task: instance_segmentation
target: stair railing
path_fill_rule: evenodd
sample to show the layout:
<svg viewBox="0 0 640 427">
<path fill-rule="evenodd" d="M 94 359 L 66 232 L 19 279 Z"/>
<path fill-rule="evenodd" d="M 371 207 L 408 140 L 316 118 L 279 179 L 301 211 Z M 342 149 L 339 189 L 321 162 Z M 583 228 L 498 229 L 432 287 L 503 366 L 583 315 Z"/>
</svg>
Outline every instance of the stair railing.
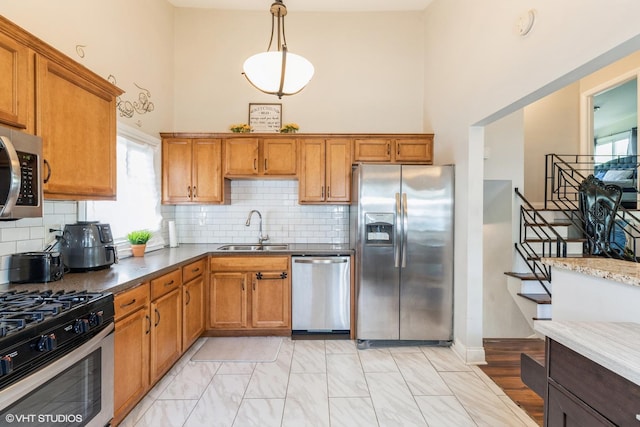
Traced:
<svg viewBox="0 0 640 427">
<path fill-rule="evenodd" d="M 547 220 L 540 214 L 539 210 L 535 209 L 519 190 L 515 187 L 515 193 L 521 199 L 520 210 L 520 222 L 519 241 L 514 245 L 517 253 L 528 267 L 530 271 L 543 288 L 548 295 L 552 296 L 550 291 L 543 281 L 551 281 L 551 269 L 539 260 L 543 257 L 566 257 L 567 253 L 567 242 Z M 530 243 L 534 241 L 541 244 L 541 253 L 535 250 Z M 528 233 L 533 233 L 534 238 Z M 552 250 L 555 244 L 555 252 Z"/>
<path fill-rule="evenodd" d="M 544 205 L 545 209 L 549 209 L 551 205 L 562 212 L 565 216 L 591 244 L 600 247 L 598 242 L 590 238 L 584 227 L 584 219 L 579 206 L 579 187 L 583 180 L 594 171 L 595 164 L 591 155 L 568 155 L 546 154 L 545 159 L 545 176 L 546 180 Z M 640 237 L 640 219 L 629 210 L 621 205 L 616 214 L 614 228 L 612 233 L 621 232 L 624 236 L 624 246 L 614 239 L 610 244 L 617 249 L 618 254 L 604 251 L 603 256 L 639 262 L 637 241 Z M 638 168 L 637 162 L 634 168 Z"/>
</svg>

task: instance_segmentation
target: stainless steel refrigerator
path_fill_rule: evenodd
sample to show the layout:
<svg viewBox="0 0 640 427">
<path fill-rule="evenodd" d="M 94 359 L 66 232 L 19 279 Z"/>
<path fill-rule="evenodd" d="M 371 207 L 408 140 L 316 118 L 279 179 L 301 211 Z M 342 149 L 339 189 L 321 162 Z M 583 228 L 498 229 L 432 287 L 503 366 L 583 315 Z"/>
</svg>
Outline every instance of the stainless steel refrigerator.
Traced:
<svg viewBox="0 0 640 427">
<path fill-rule="evenodd" d="M 351 246 L 356 252 L 356 287 L 357 309 L 356 337 L 361 348 L 366 347 L 376 341 L 436 341 L 441 344 L 450 343 L 453 337 L 453 231 L 454 217 L 454 166 L 394 165 L 360 164 L 353 167 L 352 203 L 350 209 Z"/>
</svg>

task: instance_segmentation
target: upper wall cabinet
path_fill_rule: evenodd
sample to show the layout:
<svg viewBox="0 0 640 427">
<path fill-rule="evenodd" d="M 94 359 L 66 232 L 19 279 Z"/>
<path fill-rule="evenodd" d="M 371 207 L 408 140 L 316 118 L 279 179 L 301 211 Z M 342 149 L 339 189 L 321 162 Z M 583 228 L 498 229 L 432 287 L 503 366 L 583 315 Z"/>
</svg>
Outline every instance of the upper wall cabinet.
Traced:
<svg viewBox="0 0 640 427">
<path fill-rule="evenodd" d="M 229 137 L 225 142 L 224 177 L 285 177 L 294 178 L 296 174 L 296 138 L 237 138 Z"/>
<path fill-rule="evenodd" d="M 403 163 L 410 163 L 433 164 L 433 135 L 425 135 L 420 137 L 378 138 L 354 139 L 354 162 L 380 162 Z"/>
<path fill-rule="evenodd" d="M 116 198 L 116 98 L 122 91 L 104 79 L 4 18 L 0 16 L 0 68 L 3 78 L 0 84 L 0 122 L 43 137 L 43 155 L 46 162 L 44 192 L 46 199 L 83 200 L 111 200 Z"/>
<path fill-rule="evenodd" d="M 229 193 L 225 188 L 222 176 L 222 140 L 202 138 L 191 139 L 173 138 L 163 138 L 162 149 L 162 202 L 166 204 L 221 204 L 226 202 L 225 195 Z"/>
<path fill-rule="evenodd" d="M 4 34 L 0 33 L 0 74 L 2 78 L 0 82 L 0 124 L 10 126 L 33 134 L 33 121 L 29 122 L 29 98 L 28 89 L 30 82 L 33 82 L 32 68 L 28 67 L 31 53 L 26 46 Z"/>
</svg>

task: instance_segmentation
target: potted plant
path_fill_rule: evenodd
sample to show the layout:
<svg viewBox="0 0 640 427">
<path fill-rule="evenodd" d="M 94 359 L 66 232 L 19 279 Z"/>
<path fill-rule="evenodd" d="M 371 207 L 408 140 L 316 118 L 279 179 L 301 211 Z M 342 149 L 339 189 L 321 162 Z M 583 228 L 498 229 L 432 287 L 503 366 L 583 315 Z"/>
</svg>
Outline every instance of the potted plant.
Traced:
<svg viewBox="0 0 640 427">
<path fill-rule="evenodd" d="M 152 234 L 147 230 L 137 230 L 131 232 L 126 236 L 131 245 L 133 256 L 144 256 L 146 245 Z"/>
</svg>

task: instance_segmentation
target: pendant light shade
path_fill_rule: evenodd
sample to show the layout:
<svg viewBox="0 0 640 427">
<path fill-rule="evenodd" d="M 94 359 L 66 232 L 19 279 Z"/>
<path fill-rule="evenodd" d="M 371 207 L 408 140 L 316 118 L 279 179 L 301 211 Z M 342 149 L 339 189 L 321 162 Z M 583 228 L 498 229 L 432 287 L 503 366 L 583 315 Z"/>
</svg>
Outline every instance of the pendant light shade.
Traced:
<svg viewBox="0 0 640 427">
<path fill-rule="evenodd" d="M 292 95 L 301 91 L 311 79 L 314 73 L 314 68 L 310 61 L 301 56 L 288 52 L 284 28 L 284 17 L 287 13 L 286 7 L 281 0 L 277 0 L 271 5 L 272 23 L 271 37 L 267 51 L 251 56 L 244 62 L 243 73 L 249 82 L 259 90 L 265 93 L 276 95 L 280 98 L 286 95 Z M 275 22 L 277 22 L 277 51 L 270 51 L 273 40 Z"/>
</svg>

